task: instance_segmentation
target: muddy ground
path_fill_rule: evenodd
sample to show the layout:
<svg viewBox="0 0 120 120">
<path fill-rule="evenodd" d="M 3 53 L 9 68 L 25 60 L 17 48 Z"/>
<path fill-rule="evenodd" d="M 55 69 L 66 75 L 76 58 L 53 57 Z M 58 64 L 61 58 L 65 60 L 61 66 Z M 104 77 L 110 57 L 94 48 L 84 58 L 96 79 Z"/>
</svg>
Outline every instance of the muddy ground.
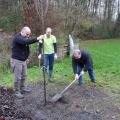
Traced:
<svg viewBox="0 0 120 120">
<path fill-rule="evenodd" d="M 66 92 L 64 96 L 61 100 L 54 104 L 50 103 L 49 101 L 51 97 L 56 93 L 58 92 L 54 90 L 54 88 L 48 90 L 47 93 L 47 101 L 48 101 L 46 106 L 44 106 L 44 102 L 43 85 L 40 83 L 32 85 L 28 86 L 32 89 L 32 93 L 26 93 L 24 99 L 19 99 L 15 98 L 14 93 L 12 89 L 8 89 L 1 87 L 0 90 L 0 116 L 4 116 L 6 120 L 120 120 L 120 108 L 117 106 L 116 101 L 114 97 L 103 92 L 102 90 L 88 86 L 82 86 L 74 85 Z"/>
</svg>

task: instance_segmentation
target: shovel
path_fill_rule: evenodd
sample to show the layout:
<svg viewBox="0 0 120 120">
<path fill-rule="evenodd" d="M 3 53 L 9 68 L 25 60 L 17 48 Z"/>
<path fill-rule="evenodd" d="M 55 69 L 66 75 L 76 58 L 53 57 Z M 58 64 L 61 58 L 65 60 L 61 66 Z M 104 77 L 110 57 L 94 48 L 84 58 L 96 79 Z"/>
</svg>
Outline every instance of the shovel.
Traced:
<svg viewBox="0 0 120 120">
<path fill-rule="evenodd" d="M 63 95 L 68 89 L 77 79 L 74 79 L 61 93 L 58 93 L 54 96 L 53 97 L 51 100 L 52 103 L 54 103 L 61 99 L 63 96 Z M 79 78 L 81 75 L 80 73 Z"/>
</svg>

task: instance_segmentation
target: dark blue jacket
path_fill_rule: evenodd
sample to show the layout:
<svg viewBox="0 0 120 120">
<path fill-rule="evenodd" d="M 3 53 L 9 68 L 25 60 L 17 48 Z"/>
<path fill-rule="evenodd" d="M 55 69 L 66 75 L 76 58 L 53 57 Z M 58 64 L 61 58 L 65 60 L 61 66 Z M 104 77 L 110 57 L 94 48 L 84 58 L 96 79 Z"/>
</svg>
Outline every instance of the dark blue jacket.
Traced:
<svg viewBox="0 0 120 120">
<path fill-rule="evenodd" d="M 73 71 L 75 74 L 79 71 L 77 71 L 77 67 L 79 66 L 85 71 L 90 70 L 88 69 L 93 69 L 93 63 L 91 55 L 85 51 L 81 50 L 81 58 L 79 59 L 75 59 L 73 55 L 72 59 L 72 63 Z"/>
<path fill-rule="evenodd" d="M 25 39 L 19 32 L 18 35 L 17 33 L 13 39 L 12 48 L 12 56 L 10 56 L 14 59 L 20 60 L 23 61 L 27 60 L 29 55 L 29 45 L 34 43 L 37 42 L 37 38 L 29 39 Z"/>
</svg>

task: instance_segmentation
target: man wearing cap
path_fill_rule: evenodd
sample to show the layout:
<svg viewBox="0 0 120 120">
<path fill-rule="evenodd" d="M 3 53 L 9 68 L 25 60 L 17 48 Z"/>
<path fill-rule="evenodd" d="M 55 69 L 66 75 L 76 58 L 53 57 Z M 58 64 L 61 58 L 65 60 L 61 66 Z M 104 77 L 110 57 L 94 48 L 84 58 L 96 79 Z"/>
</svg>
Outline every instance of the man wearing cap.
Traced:
<svg viewBox="0 0 120 120">
<path fill-rule="evenodd" d="M 45 35 L 41 35 L 41 40 L 39 42 L 39 54 L 38 59 L 41 59 L 42 49 L 44 43 L 44 49 L 43 47 L 44 51 L 45 64 L 43 69 L 46 74 L 47 70 L 47 68 L 49 63 L 49 78 L 48 79 L 51 83 L 52 81 L 52 76 L 53 70 L 54 60 L 57 59 L 57 50 L 56 37 L 50 33 L 52 33 L 52 30 L 49 26 L 46 30 L 46 34 Z"/>
<path fill-rule="evenodd" d="M 84 73 L 84 72 L 88 71 L 89 76 L 92 83 L 95 83 L 94 72 L 93 65 L 93 61 L 91 55 L 87 52 L 83 50 L 75 50 L 73 53 L 72 59 L 72 63 L 73 71 L 75 75 L 75 79 L 79 80 L 79 85 L 82 85 L 83 84 L 83 80 L 82 76 Z"/>
<path fill-rule="evenodd" d="M 11 61 L 11 65 L 14 75 L 14 84 L 15 96 L 19 98 L 23 98 L 24 97 L 22 93 L 24 92 L 28 92 L 31 90 L 26 89 L 25 86 L 25 79 L 27 75 L 27 64 L 26 62 L 28 58 L 29 54 L 29 45 L 34 43 L 37 42 L 38 42 L 39 38 L 40 37 L 36 38 L 29 39 L 29 37 L 31 33 L 31 31 L 29 27 L 23 27 L 20 33 L 18 33 L 14 36 L 12 44 L 12 50 Z"/>
</svg>

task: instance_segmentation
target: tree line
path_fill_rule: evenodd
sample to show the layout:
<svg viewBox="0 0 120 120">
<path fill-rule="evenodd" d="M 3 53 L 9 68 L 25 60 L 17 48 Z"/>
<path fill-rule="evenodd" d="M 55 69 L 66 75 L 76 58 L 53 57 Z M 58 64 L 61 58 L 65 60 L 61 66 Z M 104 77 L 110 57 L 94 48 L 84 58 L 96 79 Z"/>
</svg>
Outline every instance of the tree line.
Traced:
<svg viewBox="0 0 120 120">
<path fill-rule="evenodd" d="M 43 33 L 46 27 L 50 26 L 52 27 L 54 31 L 53 32 L 58 36 L 62 36 L 66 35 L 70 33 L 74 35 L 75 37 L 83 39 L 99 39 L 116 37 L 120 37 L 120 0 L 10 0 L 8 1 L 12 1 L 12 5 L 7 9 L 10 9 L 10 13 L 8 12 L 7 16 L 3 16 L 2 19 L 7 19 L 6 22 L 8 22 L 13 25 L 14 31 L 16 31 L 23 25 L 27 25 L 31 27 L 33 29 L 34 33 Z M 2 26 L 1 23 L 0 21 L 0 26 Z M 8 17 L 9 14 L 9 19 Z"/>
</svg>

